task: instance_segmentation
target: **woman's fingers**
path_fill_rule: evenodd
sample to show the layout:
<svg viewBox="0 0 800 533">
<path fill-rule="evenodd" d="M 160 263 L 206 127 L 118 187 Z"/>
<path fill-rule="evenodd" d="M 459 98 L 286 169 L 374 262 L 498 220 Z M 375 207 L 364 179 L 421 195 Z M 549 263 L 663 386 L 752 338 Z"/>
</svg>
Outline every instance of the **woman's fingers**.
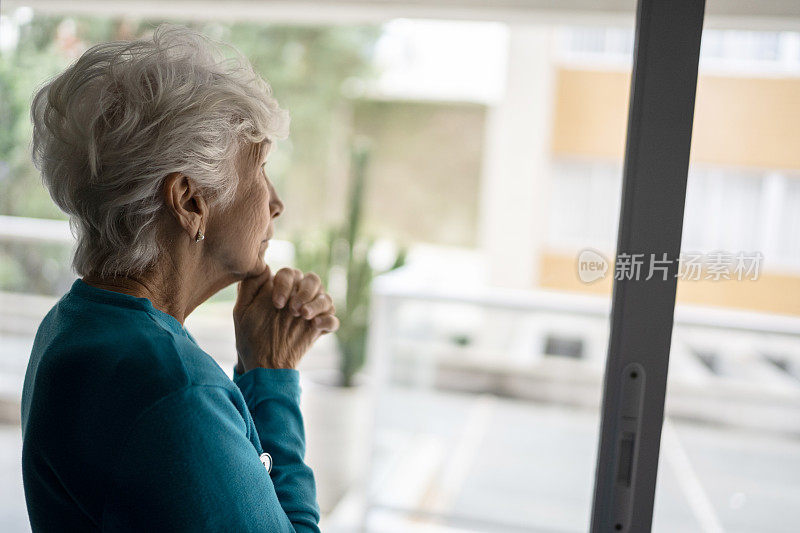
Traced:
<svg viewBox="0 0 800 533">
<path fill-rule="evenodd" d="M 327 314 L 320 315 L 314 318 L 312 322 L 315 328 L 319 329 L 325 332 L 332 332 L 336 331 L 339 327 L 339 319 L 335 315 L 326 313 Z"/>
<path fill-rule="evenodd" d="M 303 305 L 300 309 L 300 316 L 306 319 L 311 319 L 320 314 L 328 312 L 327 313 L 335 314 L 335 308 L 332 299 L 328 293 L 320 293 L 309 302 Z"/>
<path fill-rule="evenodd" d="M 239 308 L 243 308 L 249 306 L 254 300 L 256 295 L 265 283 L 269 283 L 271 276 L 271 272 L 269 266 L 267 265 L 264 271 L 257 276 L 246 278 L 238 283 L 237 288 L 237 293 L 236 306 Z"/>
<path fill-rule="evenodd" d="M 292 293 L 293 286 L 302 279 L 303 275 L 300 270 L 287 267 L 283 267 L 274 275 L 273 282 L 272 301 L 275 307 L 279 309 L 283 308 Z"/>
<path fill-rule="evenodd" d="M 290 309 L 294 316 L 300 316 L 300 307 L 314 299 L 321 285 L 321 279 L 315 272 L 309 272 L 299 282 L 296 293 L 291 296 Z"/>
</svg>

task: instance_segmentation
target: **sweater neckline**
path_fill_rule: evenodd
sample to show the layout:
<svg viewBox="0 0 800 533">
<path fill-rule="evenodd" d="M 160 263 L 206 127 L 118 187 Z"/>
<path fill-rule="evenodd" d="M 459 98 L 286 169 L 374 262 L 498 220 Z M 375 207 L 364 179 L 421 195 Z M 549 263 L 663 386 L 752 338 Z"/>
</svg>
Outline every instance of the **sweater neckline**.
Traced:
<svg viewBox="0 0 800 533">
<path fill-rule="evenodd" d="M 151 301 L 145 297 L 138 297 L 123 293 L 99 288 L 87 283 L 82 278 L 77 278 L 73 283 L 70 292 L 80 297 L 102 303 L 144 311 L 156 318 L 159 323 L 175 333 L 184 334 L 188 334 L 183 325 L 175 317 L 165 312 L 154 307 Z"/>
</svg>

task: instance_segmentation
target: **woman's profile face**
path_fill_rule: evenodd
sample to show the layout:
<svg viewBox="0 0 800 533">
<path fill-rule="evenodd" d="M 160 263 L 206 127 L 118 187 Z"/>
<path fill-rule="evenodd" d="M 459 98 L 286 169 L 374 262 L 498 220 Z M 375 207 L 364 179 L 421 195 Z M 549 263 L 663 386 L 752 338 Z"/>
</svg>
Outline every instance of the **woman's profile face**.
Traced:
<svg viewBox="0 0 800 533">
<path fill-rule="evenodd" d="M 216 215 L 215 220 L 210 220 L 207 234 L 207 242 L 212 254 L 225 271 L 241 278 L 261 273 L 266 266 L 263 256 L 275 230 L 271 221 L 282 213 L 283 205 L 266 174 L 265 165 L 267 157 L 272 145 L 267 142 L 258 145 L 250 145 L 242 150 L 237 164 L 239 179 L 235 198 L 231 205 Z"/>
</svg>

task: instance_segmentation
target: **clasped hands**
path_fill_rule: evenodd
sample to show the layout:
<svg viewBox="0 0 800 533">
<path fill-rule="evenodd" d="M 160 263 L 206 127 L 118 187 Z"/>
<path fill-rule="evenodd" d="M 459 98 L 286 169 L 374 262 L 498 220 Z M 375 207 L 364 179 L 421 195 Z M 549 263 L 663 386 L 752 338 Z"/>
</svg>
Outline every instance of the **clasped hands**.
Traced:
<svg viewBox="0 0 800 533">
<path fill-rule="evenodd" d="M 238 358 L 236 372 L 243 373 L 255 368 L 295 368 L 303 356 L 320 336 L 338 330 L 339 324 L 332 298 L 325 291 L 318 275 L 312 272 L 305 274 L 295 268 L 282 268 L 273 276 L 268 265 L 263 273 L 239 282 L 233 314 Z"/>
</svg>

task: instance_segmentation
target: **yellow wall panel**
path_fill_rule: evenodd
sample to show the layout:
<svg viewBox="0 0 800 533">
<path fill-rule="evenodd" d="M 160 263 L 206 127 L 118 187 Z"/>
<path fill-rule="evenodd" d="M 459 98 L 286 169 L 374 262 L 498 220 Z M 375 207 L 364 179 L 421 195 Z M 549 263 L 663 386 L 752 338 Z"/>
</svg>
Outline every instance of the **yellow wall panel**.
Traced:
<svg viewBox="0 0 800 533">
<path fill-rule="evenodd" d="M 800 79 L 788 78 L 781 79 L 702 76 L 698 82 L 692 149 L 692 160 L 698 162 L 774 168 L 800 168 Z"/>
<path fill-rule="evenodd" d="M 605 72 L 596 72 L 562 69 L 557 72 L 555 107 L 553 118 L 552 151 L 558 155 L 573 155 L 606 158 L 623 159 L 627 119 L 627 109 L 630 75 L 625 73 Z"/>
<path fill-rule="evenodd" d="M 698 82 L 691 157 L 693 162 L 721 165 L 800 169 L 800 78 L 751 78 L 701 75 Z M 560 69 L 558 73 L 552 141 L 552 153 L 562 156 L 580 156 L 622 159 L 624 153 L 630 74 L 626 72 Z"/>
</svg>

